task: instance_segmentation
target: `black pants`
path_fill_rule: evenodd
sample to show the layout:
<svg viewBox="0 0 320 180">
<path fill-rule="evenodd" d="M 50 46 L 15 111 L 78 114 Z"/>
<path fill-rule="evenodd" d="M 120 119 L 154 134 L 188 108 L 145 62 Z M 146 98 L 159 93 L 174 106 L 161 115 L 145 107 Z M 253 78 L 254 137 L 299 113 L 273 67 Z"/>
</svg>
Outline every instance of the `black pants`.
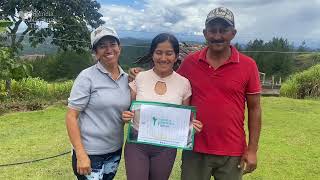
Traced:
<svg viewBox="0 0 320 180">
<path fill-rule="evenodd" d="M 92 171 L 90 175 L 79 175 L 77 172 L 77 162 L 76 155 L 75 151 L 73 151 L 72 160 L 72 165 L 74 173 L 77 176 L 78 180 L 86 180 L 90 178 L 90 179 L 99 180 L 112 180 L 116 174 L 120 162 L 122 151 L 122 149 L 120 149 L 116 151 L 111 153 L 100 155 L 89 155 L 89 158 L 91 162 L 91 167 Z"/>
</svg>

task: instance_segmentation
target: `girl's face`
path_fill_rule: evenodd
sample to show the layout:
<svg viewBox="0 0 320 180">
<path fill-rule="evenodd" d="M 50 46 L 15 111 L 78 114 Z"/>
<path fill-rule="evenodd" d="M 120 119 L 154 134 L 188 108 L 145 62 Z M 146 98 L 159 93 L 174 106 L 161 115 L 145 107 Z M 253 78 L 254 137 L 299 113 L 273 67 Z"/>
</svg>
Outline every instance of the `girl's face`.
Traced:
<svg viewBox="0 0 320 180">
<path fill-rule="evenodd" d="M 168 41 L 164 41 L 164 42 L 158 44 L 152 56 L 154 64 L 154 70 L 156 70 L 156 72 L 163 73 L 171 73 L 173 70 L 174 63 L 177 61 L 177 57 L 174 51 L 172 44 Z"/>
</svg>

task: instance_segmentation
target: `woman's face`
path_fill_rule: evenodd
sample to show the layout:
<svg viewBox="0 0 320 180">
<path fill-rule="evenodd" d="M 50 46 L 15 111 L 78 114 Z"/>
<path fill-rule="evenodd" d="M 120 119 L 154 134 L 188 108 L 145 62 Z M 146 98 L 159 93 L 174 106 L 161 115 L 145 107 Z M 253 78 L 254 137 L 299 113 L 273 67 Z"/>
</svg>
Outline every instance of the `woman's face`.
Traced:
<svg viewBox="0 0 320 180">
<path fill-rule="evenodd" d="M 101 62 L 108 65 L 109 64 L 118 64 L 118 61 L 120 56 L 121 48 L 115 39 L 109 38 L 104 38 L 99 42 L 98 43 L 96 49 L 96 56 L 100 61 Z"/>
<path fill-rule="evenodd" d="M 165 73 L 172 72 L 174 64 L 177 60 L 177 57 L 175 53 L 172 44 L 168 41 L 164 41 L 166 42 L 159 43 L 156 48 L 153 54 L 154 69 L 158 72 L 163 73 Z"/>
</svg>

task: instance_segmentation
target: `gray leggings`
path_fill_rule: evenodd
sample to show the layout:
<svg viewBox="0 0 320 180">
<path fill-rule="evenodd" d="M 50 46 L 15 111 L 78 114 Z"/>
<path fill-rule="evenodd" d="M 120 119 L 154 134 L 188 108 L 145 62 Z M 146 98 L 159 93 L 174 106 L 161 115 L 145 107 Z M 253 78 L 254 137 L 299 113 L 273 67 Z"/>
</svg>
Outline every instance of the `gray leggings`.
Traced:
<svg viewBox="0 0 320 180">
<path fill-rule="evenodd" d="M 176 154 L 176 149 L 163 147 L 144 144 L 126 143 L 124 151 L 125 163 L 127 178 L 127 180 L 168 180 L 175 160 Z"/>
</svg>

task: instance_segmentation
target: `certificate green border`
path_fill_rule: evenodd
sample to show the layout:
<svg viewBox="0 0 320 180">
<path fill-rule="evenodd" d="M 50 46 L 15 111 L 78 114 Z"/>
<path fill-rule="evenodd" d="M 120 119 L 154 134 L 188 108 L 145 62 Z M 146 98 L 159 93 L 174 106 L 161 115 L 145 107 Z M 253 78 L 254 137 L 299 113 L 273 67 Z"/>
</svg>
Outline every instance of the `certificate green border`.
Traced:
<svg viewBox="0 0 320 180">
<path fill-rule="evenodd" d="M 140 105 L 144 104 L 153 105 L 167 107 L 172 107 L 184 109 L 190 109 L 193 113 L 194 119 L 196 119 L 196 108 L 193 106 L 180 105 L 174 104 L 157 102 L 147 101 L 132 101 L 130 108 L 131 111 L 134 105 Z M 148 144 L 153 145 L 167 147 L 180 149 L 189 150 L 193 150 L 194 144 L 194 137 L 195 131 L 193 127 L 191 133 L 192 133 L 191 137 L 192 141 L 192 147 L 188 148 L 189 147 L 182 147 L 167 145 L 160 144 L 154 143 L 139 142 L 135 140 L 130 140 L 129 136 L 131 132 L 131 130 L 132 122 L 129 122 L 127 134 L 127 140 L 130 144 L 131 143 Z"/>
</svg>

